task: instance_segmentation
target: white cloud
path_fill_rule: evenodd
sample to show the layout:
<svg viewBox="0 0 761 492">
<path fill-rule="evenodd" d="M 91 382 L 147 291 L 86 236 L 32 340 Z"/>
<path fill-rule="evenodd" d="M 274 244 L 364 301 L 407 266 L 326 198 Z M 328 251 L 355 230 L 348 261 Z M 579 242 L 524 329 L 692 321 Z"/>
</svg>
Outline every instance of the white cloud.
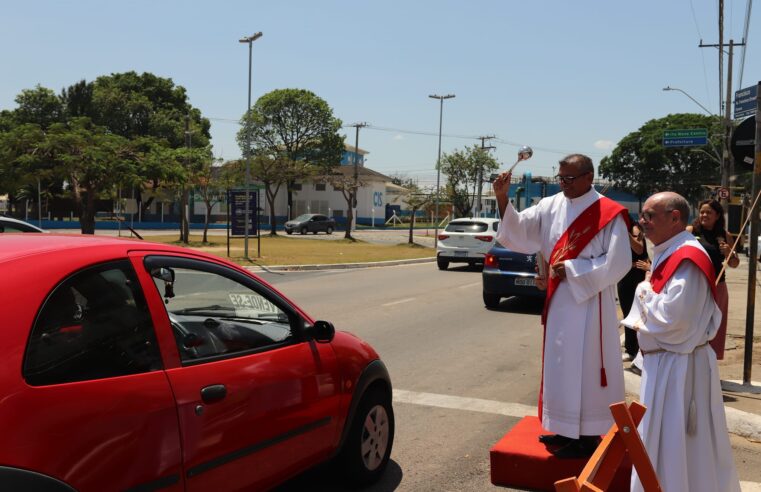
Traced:
<svg viewBox="0 0 761 492">
<path fill-rule="evenodd" d="M 599 140 L 594 143 L 594 145 L 597 149 L 606 150 L 612 150 L 615 145 L 615 143 L 609 140 Z"/>
<path fill-rule="evenodd" d="M 396 134 L 398 135 L 394 135 L 393 140 L 400 141 L 400 140 L 404 140 L 404 136 L 400 134 Z"/>
</svg>

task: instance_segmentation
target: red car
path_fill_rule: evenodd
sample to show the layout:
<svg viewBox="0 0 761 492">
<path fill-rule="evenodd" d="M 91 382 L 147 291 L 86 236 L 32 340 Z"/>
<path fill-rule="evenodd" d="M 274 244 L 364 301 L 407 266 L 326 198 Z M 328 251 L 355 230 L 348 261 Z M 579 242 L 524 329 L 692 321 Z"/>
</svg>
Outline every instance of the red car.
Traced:
<svg viewBox="0 0 761 492">
<path fill-rule="evenodd" d="M 274 288 L 242 268 L 219 258 L 178 247 L 105 237 L 26 234 L 0 237 L 0 288 L 4 317 L 0 342 L 0 490 L 89 491 L 215 491 L 268 489 L 318 463 L 335 460 L 337 472 L 358 485 L 378 479 L 388 462 L 394 435 L 391 383 L 385 366 L 370 345 L 347 333 L 336 332 L 330 322 L 314 320 Z"/>
</svg>

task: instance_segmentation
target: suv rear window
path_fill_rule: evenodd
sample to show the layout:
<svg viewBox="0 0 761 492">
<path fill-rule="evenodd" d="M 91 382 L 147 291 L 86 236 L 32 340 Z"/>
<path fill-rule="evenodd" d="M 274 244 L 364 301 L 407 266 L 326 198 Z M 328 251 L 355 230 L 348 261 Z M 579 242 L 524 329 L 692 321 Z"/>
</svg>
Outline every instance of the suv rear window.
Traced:
<svg viewBox="0 0 761 492">
<path fill-rule="evenodd" d="M 487 231 L 488 227 L 487 223 L 472 221 L 459 221 L 457 222 L 450 222 L 445 229 L 446 232 L 455 232 L 474 233 L 478 233 Z"/>
</svg>

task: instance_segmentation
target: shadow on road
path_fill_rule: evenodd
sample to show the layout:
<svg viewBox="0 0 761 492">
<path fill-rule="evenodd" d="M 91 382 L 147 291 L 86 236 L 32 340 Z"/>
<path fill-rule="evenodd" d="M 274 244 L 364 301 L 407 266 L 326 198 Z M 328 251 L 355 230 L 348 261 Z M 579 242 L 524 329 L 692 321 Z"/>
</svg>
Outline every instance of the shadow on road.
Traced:
<svg viewBox="0 0 761 492">
<path fill-rule="evenodd" d="M 523 297 L 513 296 L 502 300 L 498 308 L 489 310 L 525 314 L 530 314 L 541 315 L 544 305 L 544 298 Z"/>
<path fill-rule="evenodd" d="M 396 490 L 400 484 L 403 476 L 403 472 L 400 466 L 393 460 L 389 460 L 387 467 L 379 481 L 367 487 L 357 489 L 348 487 L 341 482 L 340 471 L 335 468 L 327 465 L 310 470 L 287 482 L 274 490 L 274 492 L 294 492 L 323 490 L 337 492 L 347 492 L 351 491 L 364 492 L 391 492 Z"/>
</svg>

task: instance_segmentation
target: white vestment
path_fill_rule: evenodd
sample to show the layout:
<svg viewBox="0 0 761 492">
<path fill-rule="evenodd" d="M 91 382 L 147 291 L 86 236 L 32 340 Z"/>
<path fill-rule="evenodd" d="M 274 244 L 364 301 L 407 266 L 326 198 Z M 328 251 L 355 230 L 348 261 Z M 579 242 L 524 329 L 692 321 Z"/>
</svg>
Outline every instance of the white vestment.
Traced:
<svg viewBox="0 0 761 492">
<path fill-rule="evenodd" d="M 621 323 L 638 330 L 639 345 L 643 352 L 664 349 L 664 351 L 644 355 L 640 394 L 640 400 L 648 408 L 638 429 L 664 492 L 715 492 L 740 491 L 727 429 L 716 356 L 707 342 L 715 336 L 721 321 L 721 312 L 714 301 L 707 278 L 692 261 L 683 261 L 658 294 L 653 291 L 649 281 L 638 284 L 631 312 Z M 689 232 L 682 232 L 654 248 L 653 270 L 680 247 L 690 245 L 703 251 L 697 240 Z M 635 470 L 632 475 L 631 491 L 639 491 L 643 489 Z"/>
<path fill-rule="evenodd" d="M 547 317 L 544 349 L 542 426 L 549 431 L 573 438 L 583 435 L 601 435 L 608 431 L 613 422 L 608 405 L 624 400 L 624 385 L 615 297 L 617 282 L 631 269 L 631 254 L 626 224 L 622 216 L 616 216 L 593 238 L 574 260 L 565 260 L 566 279 L 561 281 L 551 300 Z M 538 204 L 519 213 L 508 204 L 497 235 L 497 241 L 515 252 L 532 253 L 539 251 L 548 259 L 557 241 L 578 216 L 589 206 L 603 197 L 593 189 L 574 200 L 567 198 L 561 193 L 542 199 Z M 606 369 L 608 386 L 601 386 L 601 364 Z M 602 308 L 602 362 L 600 335 L 600 304 Z"/>
</svg>

